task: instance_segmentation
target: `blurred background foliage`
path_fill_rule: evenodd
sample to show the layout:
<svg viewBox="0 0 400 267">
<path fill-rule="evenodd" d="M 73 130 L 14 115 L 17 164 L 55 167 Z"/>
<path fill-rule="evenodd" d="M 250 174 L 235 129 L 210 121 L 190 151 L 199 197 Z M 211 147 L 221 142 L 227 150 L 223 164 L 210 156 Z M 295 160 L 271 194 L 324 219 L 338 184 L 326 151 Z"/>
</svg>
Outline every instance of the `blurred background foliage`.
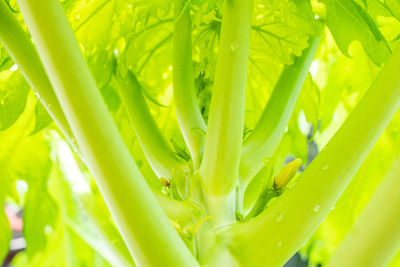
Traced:
<svg viewBox="0 0 400 267">
<path fill-rule="evenodd" d="M 34 94 L 5 49 L 0 44 L 0 204 L 7 208 L 0 211 L 0 261 L 12 252 L 22 250 L 12 260 L 12 266 L 130 266 L 133 262 L 111 219 L 100 194 L 90 174 L 74 149 L 66 143 L 60 132 Z M 307 41 L 311 35 L 320 35 L 321 43 L 284 136 L 273 158 L 274 170 L 279 171 L 287 158 L 298 157 L 308 164 L 340 126 L 359 101 L 400 39 L 400 0 L 269 0 L 255 0 L 251 37 L 246 98 L 245 133 L 251 131 L 264 107 L 284 66 L 292 63 L 294 56 L 299 56 L 308 45 Z M 63 5 L 77 39 L 100 91 L 132 155 L 148 181 L 162 187 L 143 154 L 118 94 L 115 78 L 116 72 L 129 70 L 139 79 L 141 89 L 159 126 L 176 153 L 185 158 L 188 154 L 175 115 L 172 96 L 172 40 L 174 19 L 172 0 L 64 0 Z M 398 112 L 328 217 L 305 245 L 299 254 L 313 266 L 323 265 L 347 233 L 379 183 L 400 151 L 400 113 Z M 218 48 L 222 0 L 190 0 L 193 23 L 193 62 L 198 101 L 203 116 L 207 121 Z M 15 0 L 4 0 L 23 24 L 22 18 Z M 22 214 L 22 237 L 18 235 L 18 228 L 13 220 L 13 214 Z M 392 266 L 400 266 L 400 255 L 394 259 Z"/>
</svg>

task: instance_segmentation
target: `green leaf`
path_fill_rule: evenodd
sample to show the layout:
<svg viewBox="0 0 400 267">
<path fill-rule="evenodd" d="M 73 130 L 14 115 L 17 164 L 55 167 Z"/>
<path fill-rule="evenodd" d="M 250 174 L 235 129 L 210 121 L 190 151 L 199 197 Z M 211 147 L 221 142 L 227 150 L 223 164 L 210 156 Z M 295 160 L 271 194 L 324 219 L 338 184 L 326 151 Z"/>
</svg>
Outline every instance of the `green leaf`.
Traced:
<svg viewBox="0 0 400 267">
<path fill-rule="evenodd" d="M 24 110 L 29 90 L 29 87 L 22 76 L 19 72 L 5 71 L 0 74 L 0 130 L 4 130 L 8 128 L 17 120 Z"/>
<path fill-rule="evenodd" d="M 392 14 L 396 19 L 400 21 L 400 1 L 398 0 L 385 0 L 384 2 L 390 10 Z"/>
<path fill-rule="evenodd" d="M 54 227 L 55 221 L 56 221 L 57 207 L 54 201 L 47 191 L 46 187 L 35 185 L 37 186 L 30 187 L 26 197 L 23 219 L 24 224 L 23 233 L 27 243 L 27 252 L 30 258 L 37 253 L 43 251 L 46 245 L 47 238 L 46 237 L 46 230 L 50 227 Z"/>
<path fill-rule="evenodd" d="M 0 208 L 1 206 L 0 213 L 0 262 L 3 262 L 3 260 L 6 256 L 8 254 L 10 241 L 12 237 L 12 231 L 11 231 L 8 219 L 5 213 L 4 207 L 4 201 L 0 201 Z"/>
<path fill-rule="evenodd" d="M 13 62 L 9 56 L 5 48 L 0 44 L 0 71 L 7 70 L 11 68 L 14 63 Z"/>
<path fill-rule="evenodd" d="M 9 170 L 10 177 L 14 177 L 14 179 L 25 180 L 28 184 L 28 191 L 25 198 L 24 204 L 23 223 L 24 221 L 23 233 L 27 243 L 27 252 L 30 258 L 38 252 L 42 251 L 45 247 L 46 241 L 46 235 L 45 231 L 47 226 L 54 226 L 57 210 L 56 204 L 48 192 L 47 187 L 47 183 L 52 164 L 50 158 L 50 149 L 48 141 L 40 135 L 27 136 L 21 138 L 21 145 L 14 151 L 15 155 L 12 159 Z"/>
<path fill-rule="evenodd" d="M 35 101 L 32 93 L 28 99 L 26 107 L 23 113 L 11 127 L 3 131 L 0 131 L 0 179 L 2 186 L 1 195 L 10 197 L 18 203 L 19 199 L 18 194 L 15 188 L 15 184 L 16 180 L 25 178 L 20 176 L 16 170 L 22 170 L 29 173 L 30 169 L 25 167 L 25 163 L 30 162 L 34 165 L 36 161 L 28 161 L 20 160 L 20 156 L 26 153 L 20 153 L 24 148 L 26 138 L 31 130 L 32 122 L 32 118 L 34 114 L 34 105 Z"/>
<path fill-rule="evenodd" d="M 313 127 L 313 134 L 314 136 L 318 128 L 319 120 L 320 98 L 320 91 L 317 84 L 312 79 L 311 75 L 308 75 L 306 79 L 302 90 L 300 94 L 298 103 L 300 107 L 304 113 L 307 122 L 311 123 Z"/>
<path fill-rule="evenodd" d="M 31 135 L 33 135 L 39 132 L 45 128 L 53 121 L 52 119 L 42 104 L 38 101 L 36 102 L 35 113 L 35 126 L 32 132 L 31 131 Z"/>
<path fill-rule="evenodd" d="M 372 19 L 364 9 L 352 0 L 321 0 L 326 6 L 326 22 L 338 46 L 346 56 L 350 56 L 348 50 L 352 41 L 357 40 L 362 44 L 367 54 L 369 55 L 376 65 L 380 65 L 386 61 L 391 52 L 390 48 L 386 40 Z"/>
</svg>

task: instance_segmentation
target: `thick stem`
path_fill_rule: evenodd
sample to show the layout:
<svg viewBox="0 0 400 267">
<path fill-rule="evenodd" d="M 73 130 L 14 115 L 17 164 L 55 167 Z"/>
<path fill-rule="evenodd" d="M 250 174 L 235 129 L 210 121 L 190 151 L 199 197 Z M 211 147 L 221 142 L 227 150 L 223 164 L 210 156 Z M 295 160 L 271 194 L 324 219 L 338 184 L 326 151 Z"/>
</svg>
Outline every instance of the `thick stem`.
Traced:
<svg viewBox="0 0 400 267">
<path fill-rule="evenodd" d="M 391 170 L 379 186 L 376 192 L 360 215 L 352 229 L 337 249 L 328 263 L 327 267 L 341 266 L 346 267 L 371 266 L 387 266 L 400 247 L 400 195 L 398 191 L 400 184 L 400 159 L 395 161 Z"/>
<path fill-rule="evenodd" d="M 253 0 L 226 0 L 224 4 L 219 54 L 217 62 L 215 78 L 209 116 L 205 147 L 204 156 L 200 169 L 200 173 L 205 192 L 210 195 L 219 196 L 228 195 L 237 185 L 239 165 L 243 133 L 244 118 L 245 96 L 251 20 Z"/>
<path fill-rule="evenodd" d="M 14 62 L 18 65 L 21 72 L 31 87 L 40 97 L 41 102 L 67 139 L 72 140 L 72 133 L 56 96 L 34 46 L 33 45 L 29 37 L 4 1 L 0 1 L 0 40 L 7 50 Z"/>
<path fill-rule="evenodd" d="M 309 166 L 298 178 L 297 182 L 292 188 L 287 190 L 266 209 L 263 213 L 246 223 L 232 226 L 226 233 L 231 244 L 231 249 L 240 262 L 244 262 L 250 266 L 281 266 L 299 249 L 325 218 L 341 195 L 352 178 L 400 106 L 400 47 L 398 47 L 358 105 L 343 125 Z M 265 251 L 274 251 L 267 257 L 263 257 Z"/>
<path fill-rule="evenodd" d="M 158 177 L 163 177 L 169 179 L 171 179 L 173 171 L 183 167 L 184 162 L 176 157 L 173 153 L 151 114 L 142 93 L 142 89 L 136 77 L 132 73 L 128 72 L 124 77 L 118 77 L 117 79 L 120 96 L 131 121 L 137 137 L 146 157 L 152 168 L 156 173 Z"/>
<path fill-rule="evenodd" d="M 284 133 L 285 128 L 291 116 L 311 64 L 316 52 L 319 42 L 319 38 L 312 37 L 309 42 L 310 46 L 304 51 L 300 57 L 296 57 L 293 64 L 285 67 L 261 116 L 254 129 L 246 140 L 243 147 L 240 165 L 240 177 L 243 189 L 245 188 L 252 178 L 263 166 L 263 159 L 267 157 L 271 157 L 277 148 Z"/>
<path fill-rule="evenodd" d="M 51 139 L 52 144 L 57 154 L 57 160 L 58 166 L 61 172 L 60 174 L 67 182 L 66 186 L 78 187 L 80 191 L 74 191 L 76 198 L 90 217 L 89 223 L 83 223 L 79 221 L 84 217 L 77 211 L 71 212 L 75 216 L 69 216 L 70 212 L 67 212 L 68 218 L 66 220 L 69 227 L 79 234 L 83 240 L 95 249 L 104 252 L 102 256 L 114 266 L 121 266 L 131 267 L 135 266 L 132 258 L 127 248 L 118 231 L 115 227 L 110 218 L 110 214 L 104 212 L 104 209 L 99 209 L 98 204 L 91 192 L 90 186 L 86 181 L 81 172 L 72 152 L 66 143 L 60 138 L 58 134 L 54 134 Z M 93 227 L 92 231 L 98 234 L 99 238 L 96 243 L 90 232 L 86 234 L 85 227 Z"/>
<path fill-rule="evenodd" d="M 174 51 L 173 62 L 173 90 L 175 106 L 177 117 L 186 143 L 192 156 L 194 167 L 196 169 L 200 166 L 202 149 L 204 141 L 204 136 L 201 131 L 206 132 L 206 125 L 199 109 L 197 101 L 192 64 L 191 24 L 190 7 L 184 5 L 188 1 L 179 0 L 175 0 L 175 12 L 176 20 L 174 25 L 173 46 Z"/>
<path fill-rule="evenodd" d="M 92 173 L 122 235 L 136 263 L 145 266 L 198 266 L 198 264 L 169 222 L 143 178 L 118 132 L 98 90 L 77 44 L 60 2 L 56 0 L 19 0 L 19 5 L 27 25 L 32 35 L 45 68 L 56 92 L 88 167 Z"/>
</svg>

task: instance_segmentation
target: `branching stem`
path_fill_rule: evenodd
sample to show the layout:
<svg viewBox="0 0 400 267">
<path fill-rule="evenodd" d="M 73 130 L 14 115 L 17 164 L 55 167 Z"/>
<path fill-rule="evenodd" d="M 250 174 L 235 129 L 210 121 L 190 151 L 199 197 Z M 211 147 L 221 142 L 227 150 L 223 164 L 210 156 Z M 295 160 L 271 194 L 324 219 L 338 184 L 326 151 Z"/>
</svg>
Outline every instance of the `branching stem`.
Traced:
<svg viewBox="0 0 400 267">
<path fill-rule="evenodd" d="M 170 224 L 167 217 L 163 212 L 130 155 L 97 88 L 77 43 L 60 2 L 56 0 L 20 0 L 18 4 L 37 47 L 41 59 L 74 134 L 82 154 L 89 169 L 93 175 L 127 246 L 137 264 L 145 266 L 198 266 L 198 264 L 180 237 Z"/>
<path fill-rule="evenodd" d="M 179 124 L 186 143 L 192 156 L 194 167 L 196 170 L 200 165 L 204 140 L 204 136 L 201 132 L 206 132 L 206 125 L 201 114 L 197 101 L 194 79 L 192 56 L 191 24 L 190 7 L 186 6 L 187 1 L 179 0 L 175 0 L 175 8 L 176 20 L 174 26 L 173 47 L 174 51 L 173 60 L 173 89 L 175 106 Z"/>
</svg>

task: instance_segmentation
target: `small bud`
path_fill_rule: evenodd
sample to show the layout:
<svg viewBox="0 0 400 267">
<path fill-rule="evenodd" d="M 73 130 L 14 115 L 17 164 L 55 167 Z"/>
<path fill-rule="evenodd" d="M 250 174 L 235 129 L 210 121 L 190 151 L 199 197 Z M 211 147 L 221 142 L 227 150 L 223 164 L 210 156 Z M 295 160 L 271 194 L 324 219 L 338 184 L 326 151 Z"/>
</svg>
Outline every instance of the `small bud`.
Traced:
<svg viewBox="0 0 400 267">
<path fill-rule="evenodd" d="M 291 180 L 295 175 L 298 170 L 301 166 L 302 165 L 302 161 L 300 158 L 296 158 L 298 159 L 293 160 L 283 167 L 279 174 L 275 177 L 274 184 L 275 184 L 275 188 L 280 189 L 284 188 Z"/>
<path fill-rule="evenodd" d="M 162 177 L 160 179 L 161 184 L 166 187 L 170 187 L 170 184 L 168 180 Z"/>
<path fill-rule="evenodd" d="M 242 213 L 240 211 L 236 210 L 235 213 L 236 221 L 238 222 L 242 222 L 244 221 L 244 217 Z"/>
</svg>

